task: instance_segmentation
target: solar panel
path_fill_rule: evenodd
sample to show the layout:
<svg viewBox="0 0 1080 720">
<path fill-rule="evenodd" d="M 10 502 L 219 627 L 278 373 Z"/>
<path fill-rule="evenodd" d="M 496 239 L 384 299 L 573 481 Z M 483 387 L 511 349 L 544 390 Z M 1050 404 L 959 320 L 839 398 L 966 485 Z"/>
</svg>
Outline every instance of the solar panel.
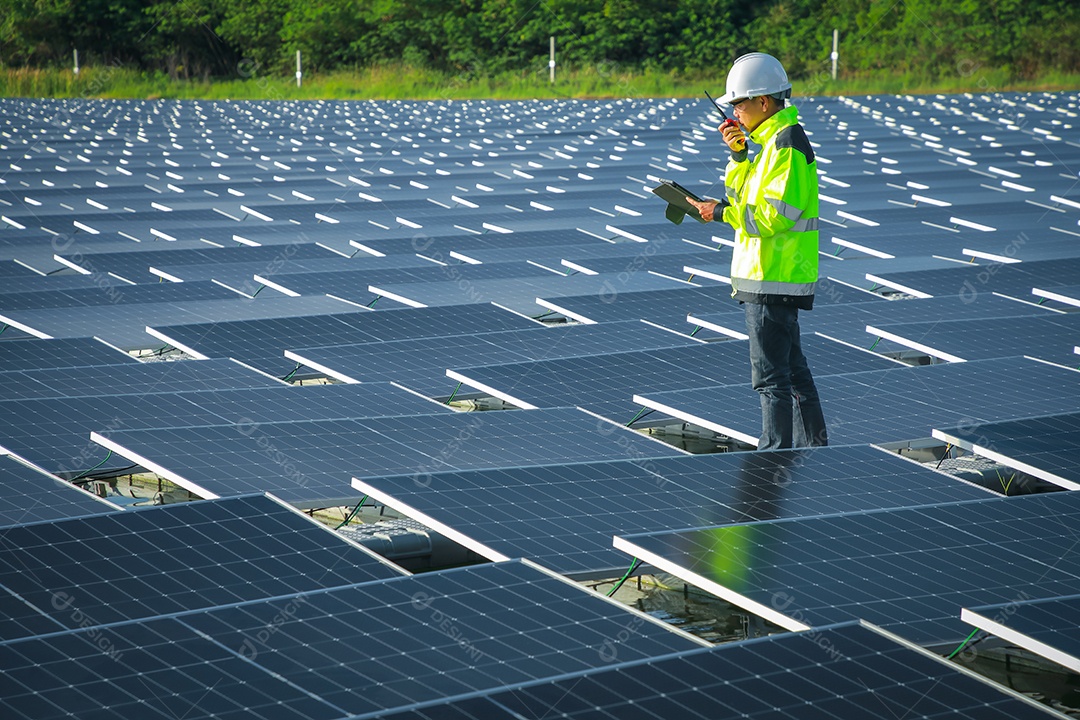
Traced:
<svg viewBox="0 0 1080 720">
<path fill-rule="evenodd" d="M 629 422 L 641 406 L 632 397 L 650 387 L 653 392 L 718 384 L 748 383 L 750 375 L 748 343 L 731 341 L 687 347 L 489 366 L 452 368 L 446 372 L 450 378 L 524 408 L 576 405 L 619 422 Z M 808 336 L 803 339 L 803 348 L 815 373 L 822 374 L 899 366 L 893 361 L 825 339 Z"/>
<path fill-rule="evenodd" d="M 91 334 L 114 346 L 129 350 L 147 349 L 157 342 L 146 334 L 144 327 L 186 323 L 215 322 L 299 316 L 320 313 L 351 312 L 355 307 L 328 297 L 279 298 L 263 297 L 253 300 L 237 296 L 235 300 L 201 300 L 179 303 L 160 302 L 137 305 L 115 305 L 37 310 L 0 311 L 0 320 L 37 337 L 52 338 L 76 338 Z"/>
<path fill-rule="evenodd" d="M 188 301 L 237 298 L 237 293 L 211 282 L 192 282 L 163 284 L 131 285 L 120 283 L 83 289 L 51 290 L 0 294 L 0 311 L 32 310 L 155 303 L 179 303 Z"/>
<path fill-rule="evenodd" d="M 1045 317 L 1001 317 L 989 319 L 940 320 L 928 322 L 901 324 L 876 324 L 867 326 L 867 332 L 950 362 L 1025 355 L 1063 364 L 1072 364 L 1072 349 L 1080 338 L 1080 318 L 1069 315 L 1056 315 Z"/>
<path fill-rule="evenodd" d="M 21 339 L 0 343 L 0 364 L 6 371 L 19 370 L 30 370 L 50 368 L 72 368 L 93 365 L 134 365 L 140 363 L 135 358 L 93 338 L 84 337 L 57 339 Z"/>
<path fill-rule="evenodd" d="M 267 387 L 172 391 L 155 388 L 147 394 L 0 401 L 0 446 L 64 478 L 113 477 L 120 471 L 130 469 L 131 462 L 88 441 L 91 431 L 107 437 L 119 430 L 186 427 L 232 423 L 235 432 L 250 433 L 260 423 L 453 413 L 449 408 L 383 382 L 351 386 Z"/>
<path fill-rule="evenodd" d="M 230 716 L 336 718 L 359 713 L 383 713 L 412 703 L 470 692 L 489 692 L 505 685 L 606 666 L 613 658 L 601 651 L 605 642 L 615 646 L 619 660 L 632 661 L 691 649 L 702 644 L 642 614 L 633 612 L 522 561 L 468 567 L 295 595 L 160 618 L 0 644 L 4 689 L 0 705 L 9 714 L 22 715 L 34 708 L 55 707 L 58 713 L 80 714 L 100 707 L 102 717 L 173 718 L 179 707 L 188 719 Z M 619 632 L 632 632 L 632 641 L 624 641 Z"/>
<path fill-rule="evenodd" d="M 593 323 L 645 319 L 678 328 L 687 312 L 700 308 L 725 307 L 732 303 L 730 286 L 708 286 L 677 289 L 622 292 L 610 297 L 595 294 L 554 298 L 538 298 L 537 303 L 542 307 L 582 323 Z"/>
<path fill-rule="evenodd" d="M 872 511 L 827 517 L 776 521 L 615 537 L 615 547 L 789 629 L 798 630 L 858 618 L 877 624 L 921 645 L 959 643 L 967 634 L 959 618 L 961 606 L 1010 602 L 1023 590 L 1030 599 L 1080 593 L 1080 562 L 1069 549 L 1076 544 L 1075 529 L 1080 506 L 1080 495 L 1058 492 L 1007 498 L 1003 497 L 915 508 Z"/>
<path fill-rule="evenodd" d="M 1053 413 L 1074 412 L 1076 391 L 1080 375 L 1075 371 L 1019 357 L 854 373 L 839 376 L 815 376 L 832 444 L 865 443 L 893 443 L 930 437 L 932 429 Z M 669 392 L 645 392 L 635 395 L 635 403 L 755 445 L 760 435 L 761 417 L 759 397 L 750 387 L 716 386 Z"/>
<path fill-rule="evenodd" d="M 538 716 L 582 720 L 606 720 L 617 717 L 711 719 L 722 717 L 750 717 L 771 720 L 787 718 L 866 718 L 931 716 L 978 719 L 1047 718 L 1054 714 L 1029 698 L 967 672 L 933 654 L 899 642 L 871 626 L 850 623 L 796 634 L 785 634 L 580 672 L 566 677 L 516 685 L 482 696 L 469 696 L 438 702 L 418 703 L 416 708 L 381 716 L 387 720 L 511 720 Z"/>
<path fill-rule="evenodd" d="M 980 629 L 998 636 L 1012 644 L 1023 648 L 1059 664 L 1080 674 L 1080 627 L 1075 620 L 1080 614 L 1080 595 L 1041 600 L 1017 600 L 1004 604 L 965 608 L 961 612 L 962 619 Z"/>
<path fill-rule="evenodd" d="M 354 504 L 361 496 L 348 486 L 351 475 L 368 476 L 411 473 L 419 478 L 441 470 L 515 466 L 549 462 L 669 456 L 683 454 L 669 445 L 597 419 L 573 408 L 526 412 L 469 413 L 355 420 L 263 423 L 148 430 L 115 430 L 105 437 L 96 433 L 91 438 L 114 452 L 160 474 L 203 498 L 272 490 L 282 500 L 310 508 Z"/>
<path fill-rule="evenodd" d="M 520 278 L 468 281 L 463 283 L 459 281 L 370 285 L 369 289 L 375 294 L 412 307 L 424 307 L 481 303 L 493 303 L 522 314 L 532 316 L 537 314 L 536 298 L 592 293 L 612 297 L 621 292 L 651 289 L 667 289 L 685 287 L 687 283 L 641 272 L 636 274 L 617 273 L 565 276 L 554 275 Z"/>
<path fill-rule="evenodd" d="M 626 564 L 625 557 L 611 546 L 612 535 L 652 531 L 660 524 L 671 529 L 711 524 L 846 512 L 987 497 L 988 492 L 868 445 L 770 453 L 730 453 L 644 460 L 599 462 L 500 469 L 432 473 L 419 483 L 411 476 L 356 478 L 352 484 L 357 490 L 417 520 L 492 560 L 523 556 L 571 577 L 610 577 Z"/>
<path fill-rule="evenodd" d="M 1048 289 L 1058 286 L 1073 286 L 1080 278 L 1080 258 L 1033 261 L 1003 265 L 999 264 L 979 265 L 927 271 L 873 274 L 869 279 L 881 285 L 918 296 L 954 295 L 969 301 L 983 293 L 997 292 L 1030 301 L 1033 287 Z"/>
<path fill-rule="evenodd" d="M 535 322 L 489 305 L 424 309 L 402 309 L 374 312 L 364 311 L 330 315 L 233 322 L 192 324 L 149 328 L 148 333 L 196 357 L 233 357 L 249 363 L 269 373 L 281 376 L 295 368 L 296 363 L 283 357 L 285 349 L 335 344 L 349 344 L 532 328 L 538 327 Z"/>
<path fill-rule="evenodd" d="M 272 287 L 288 294 L 305 295 L 326 294 L 364 305 L 372 303 L 378 295 L 368 290 L 370 284 L 429 283 L 454 282 L 463 286 L 481 280 L 548 275 L 552 273 L 523 262 L 472 264 L 459 263 L 446 265 L 429 264 L 423 267 L 347 270 L 331 272 L 299 273 L 277 276 L 255 275 L 255 281 L 267 283 Z"/>
<path fill-rule="evenodd" d="M 271 497 L 258 495 L 221 500 L 132 509 L 116 513 L 9 527 L 0 534 L 0 601 L 6 608 L 0 627 L 1 640 L 124 621 L 401 576 L 404 571 Z"/>
<path fill-rule="evenodd" d="M 1076 459 L 1080 446 L 1080 412 L 1007 421 L 983 423 L 971 422 L 955 427 L 934 429 L 933 436 L 938 439 L 1042 479 L 1070 490 L 1080 490 L 1080 473 L 1076 466 Z"/>
<path fill-rule="evenodd" d="M 31 467 L 10 456 L 0 456 L 0 527 L 116 511 L 119 507 L 77 487 Z"/>
<path fill-rule="evenodd" d="M 866 332 L 866 325 L 916 323 L 932 320 L 949 321 L 973 318 L 1001 318 L 1013 316 L 1052 316 L 1054 312 L 986 293 L 967 303 L 954 296 L 935 297 L 926 299 L 885 302 L 880 301 L 824 305 L 799 314 L 800 329 L 804 332 L 817 332 L 860 347 L 872 347 L 879 353 L 886 349 L 876 337 Z M 735 337 L 745 337 L 744 313 L 739 309 L 723 313 L 691 312 L 687 320 L 722 334 Z M 889 343 L 888 348 L 899 351 L 903 346 Z"/>
<path fill-rule="evenodd" d="M 1045 289 L 1037 286 L 1033 288 L 1032 293 L 1037 297 L 1041 298 L 1038 302 L 1043 302 L 1046 300 L 1051 300 L 1072 307 L 1080 307 L 1080 285 L 1070 285 Z"/>
<path fill-rule="evenodd" d="M 286 357 L 344 382 L 395 381 L 429 397 L 447 397 L 455 389 L 444 373 L 448 367 L 485 363 L 523 361 L 605 354 L 636 349 L 700 345 L 698 341 L 639 322 L 610 322 L 602 326 L 562 326 L 466 335 L 301 349 L 286 351 Z"/>
<path fill-rule="evenodd" d="M 255 247 L 235 247 L 215 248 L 206 246 L 202 248 L 176 249 L 159 245 L 142 248 L 137 246 L 126 252 L 93 253 L 80 255 L 58 255 L 57 259 L 80 272 L 92 274 L 109 274 L 135 282 L 159 281 L 159 277 L 148 271 L 151 265 L 204 263 L 209 264 L 243 261 L 287 262 L 289 258 L 298 254 L 315 257 L 328 257 L 332 252 L 324 248 L 306 249 L 299 231 L 294 231 L 292 242 L 284 246 L 270 245 Z M 238 226 L 236 231 L 242 231 Z"/>
<path fill-rule="evenodd" d="M 264 387 L 279 387 L 283 383 L 232 360 L 213 359 L 201 361 L 123 363 L 119 365 L 95 365 L 82 367 L 0 372 L 0 401 L 42 398 L 71 398 L 112 395 L 131 395 L 201 390 Z"/>
</svg>

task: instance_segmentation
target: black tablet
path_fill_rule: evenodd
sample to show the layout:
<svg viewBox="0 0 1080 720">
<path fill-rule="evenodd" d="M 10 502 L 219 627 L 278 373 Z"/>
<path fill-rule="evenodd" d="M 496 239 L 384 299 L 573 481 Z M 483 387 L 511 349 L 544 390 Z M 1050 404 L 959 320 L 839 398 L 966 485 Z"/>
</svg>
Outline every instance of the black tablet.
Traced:
<svg viewBox="0 0 1080 720">
<path fill-rule="evenodd" d="M 689 215 L 702 223 L 706 222 L 701 216 L 696 207 L 687 202 L 686 198 L 689 197 L 699 202 L 704 201 L 690 190 L 671 180 L 661 179 L 659 185 L 651 190 L 656 195 L 668 203 L 666 217 L 675 224 L 680 224 L 685 215 Z"/>
</svg>

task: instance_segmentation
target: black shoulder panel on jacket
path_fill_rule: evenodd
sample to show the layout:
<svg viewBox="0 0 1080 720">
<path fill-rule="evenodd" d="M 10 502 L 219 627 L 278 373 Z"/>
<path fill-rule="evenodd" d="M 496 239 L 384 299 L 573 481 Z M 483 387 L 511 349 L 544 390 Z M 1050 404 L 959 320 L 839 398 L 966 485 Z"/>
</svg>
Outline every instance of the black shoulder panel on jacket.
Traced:
<svg viewBox="0 0 1080 720">
<path fill-rule="evenodd" d="M 775 140 L 775 145 L 778 149 L 788 147 L 792 148 L 802 153 L 806 158 L 808 164 L 814 162 L 815 156 L 811 145 L 801 125 L 794 125 L 782 129 L 777 134 Z"/>
</svg>

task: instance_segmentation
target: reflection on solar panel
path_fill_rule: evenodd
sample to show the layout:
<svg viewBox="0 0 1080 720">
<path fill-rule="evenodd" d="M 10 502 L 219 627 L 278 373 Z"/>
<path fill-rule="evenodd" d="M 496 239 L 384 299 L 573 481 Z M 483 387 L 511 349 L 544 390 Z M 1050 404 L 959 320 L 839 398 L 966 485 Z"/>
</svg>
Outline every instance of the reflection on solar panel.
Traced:
<svg viewBox="0 0 1080 720">
<path fill-rule="evenodd" d="M 162 475 L 203 498 L 272 490 L 276 496 L 293 504 L 320 507 L 355 503 L 361 496 L 349 488 L 349 477 L 411 473 L 421 480 L 426 474 L 443 470 L 517 466 L 549 462 L 669 456 L 683 454 L 670 446 L 570 408 L 528 412 L 464 413 L 351 421 L 292 422 L 149 430 L 117 430 L 104 437 L 95 433 L 92 438 L 107 448 Z"/>
<path fill-rule="evenodd" d="M 82 367 L 0 372 L 0 401 L 42 398 L 76 398 L 81 397 L 260 387 L 281 387 L 283 383 L 249 368 L 233 360 L 212 359 L 200 361 L 125 363 L 121 365 L 97 365 Z"/>
<path fill-rule="evenodd" d="M 1072 285 L 1046 289 L 1036 286 L 1033 290 L 1033 295 L 1060 303 L 1072 307 L 1080 307 L 1080 285 Z"/>
<path fill-rule="evenodd" d="M 465 307 L 353 312 L 340 314 L 237 322 L 208 323 L 150 328 L 150 334 L 197 357 L 231 357 L 248 362 L 269 373 L 281 376 L 295 368 L 296 363 L 283 357 L 283 350 L 300 347 L 371 342 L 532 328 L 539 327 L 535 322 L 489 305 Z"/>
<path fill-rule="evenodd" d="M 932 429 L 1032 416 L 1042 413 L 1065 413 L 1075 411 L 1080 372 L 1021 358 L 998 359 L 854 373 L 832 377 L 815 375 L 815 383 L 821 397 L 831 444 L 866 443 L 890 443 L 930 437 Z M 700 387 L 692 390 L 639 393 L 634 401 L 658 411 L 755 445 L 760 434 L 761 412 L 757 393 L 748 387 Z"/>
<path fill-rule="evenodd" d="M 748 343 L 731 341 L 688 347 L 543 361 L 454 369 L 446 371 L 452 379 L 524 408 L 577 405 L 616 421 L 629 422 L 641 405 L 631 398 L 647 388 L 660 391 L 720 384 L 747 383 L 750 374 Z M 853 372 L 872 368 L 901 367 L 893 361 L 822 338 L 810 336 L 803 339 L 803 348 L 815 373 Z"/>
<path fill-rule="evenodd" d="M 1077 467 L 1076 459 L 1080 450 L 1080 412 L 991 423 L 967 423 L 958 427 L 934 429 L 933 436 L 938 439 L 996 461 L 1070 490 L 1080 490 L 1080 471 Z"/>
<path fill-rule="evenodd" d="M 263 297 L 254 300 L 237 296 L 228 300 L 198 300 L 180 303 L 163 302 L 132 305 L 114 305 L 36 310 L 0 311 L 0 320 L 37 337 L 48 338 L 77 338 L 90 334 L 123 349 L 148 349 L 157 342 L 145 333 L 145 327 L 198 322 L 218 322 L 270 318 L 281 318 L 313 314 L 353 311 L 356 307 L 328 297 L 277 298 Z"/>
<path fill-rule="evenodd" d="M 787 634 L 576 673 L 556 680 L 520 684 L 488 695 L 418 705 L 416 709 L 380 716 L 388 720 L 514 720 L 539 716 L 575 720 L 605 720 L 618 717 L 680 718 L 710 720 L 722 717 L 750 717 L 771 720 L 798 718 L 854 718 L 915 717 L 916 712 L 974 720 L 1039 719 L 1053 716 L 1043 705 L 965 672 L 930 653 L 900 643 L 868 627 L 852 623 L 795 634 Z"/>
<path fill-rule="evenodd" d="M 1036 600 L 1015 599 L 1005 604 L 964 608 L 960 616 L 963 620 L 983 630 L 1068 668 L 1073 672 L 1080 673 L 1080 627 L 1077 622 L 1080 612 L 1080 594 L 1071 596 Z"/>
<path fill-rule="evenodd" d="M 472 692 L 489 692 L 505 685 L 603 667 L 615 660 L 632 661 L 694 649 L 702 644 L 642 614 L 633 612 L 522 561 L 462 568 L 305 593 L 176 616 L 0 644 L 0 669 L 9 683 L 0 703 L 7 713 L 21 714 L 46 702 L 66 713 L 80 714 L 106 692 L 109 711 L 116 717 L 173 718 L 179 706 L 187 719 L 245 714 L 260 717 L 338 718 L 355 713 L 379 713 L 425 701 Z M 42 661 L 50 667 L 49 673 L 31 671 Z"/>
<path fill-rule="evenodd" d="M 882 337 L 950 362 L 1027 355 L 1058 363 L 1072 363 L 1072 349 L 1080 338 L 1080 318 L 1069 315 L 1058 315 L 1049 317 L 1019 317 L 986 319 L 946 320 L 905 324 L 876 324 L 867 326 L 867 332 L 875 336 Z"/>
<path fill-rule="evenodd" d="M 6 608 L 0 626 L 0 640 L 84 627 L 81 617 L 94 626 L 374 580 L 402 576 L 403 571 L 272 498 L 258 495 L 230 499 L 127 510 L 112 514 L 10 527 L 0 533 L 0 603 Z"/>
<path fill-rule="evenodd" d="M 0 456 L 0 527 L 108 512 L 121 508 L 94 495 L 57 478 L 30 467 L 9 456 Z"/>
<path fill-rule="evenodd" d="M 188 427 L 232 423 L 243 433 L 262 423 L 453 413 L 449 408 L 385 383 L 366 383 L 362 385 L 295 387 L 287 386 L 177 391 L 152 389 L 148 394 L 0 401 L 0 446 L 49 471 L 66 478 L 113 477 L 132 463 L 88 441 L 91 431 L 109 437 L 119 430 Z"/>
<path fill-rule="evenodd" d="M 638 461 L 617 461 L 429 474 L 421 484 L 409 476 L 357 479 L 352 483 L 357 490 L 412 517 L 492 560 L 524 556 L 565 575 L 607 577 L 625 563 L 625 557 L 610 546 L 612 535 L 655 530 L 660 523 L 669 528 L 845 512 L 986 497 L 988 492 L 867 445 L 769 453 L 731 453 Z"/>
<path fill-rule="evenodd" d="M 794 631 L 859 618 L 881 625 L 918 644 L 957 643 L 967 634 L 959 618 L 960 608 L 978 597 L 985 604 L 1015 601 L 1021 587 L 1030 599 L 1080 593 L 1080 560 L 1073 551 L 1080 514 L 1080 494 L 1059 492 L 1008 498 L 1003 497 L 915 508 L 873 511 L 828 517 L 776 521 L 616 537 L 615 545 L 629 554 Z"/>
<path fill-rule="evenodd" d="M 537 325 L 534 329 L 351 345 L 344 345 L 286 351 L 286 357 L 344 382 L 395 381 L 430 397 L 447 397 L 454 388 L 445 373 L 447 368 L 478 363 L 513 362 L 606 354 L 637 349 L 701 345 L 698 341 L 639 322 L 611 322 L 601 326 L 570 325 L 545 328 Z"/>
<path fill-rule="evenodd" d="M 875 345 L 876 338 L 866 332 L 866 326 L 896 323 L 916 323 L 932 319 L 945 320 L 956 320 L 968 318 L 998 318 L 1014 316 L 1053 316 L 1052 311 L 1037 308 L 984 292 L 971 302 L 966 303 L 953 296 L 936 297 L 912 301 L 846 303 L 816 307 L 813 311 L 800 313 L 799 324 L 803 332 L 816 331 L 836 339 L 862 347 L 873 347 L 878 353 L 885 349 L 879 344 Z M 688 320 L 720 333 L 736 337 L 745 337 L 744 313 L 740 310 L 723 313 L 691 312 Z"/>
<path fill-rule="evenodd" d="M 0 343 L 0 367 L 7 371 L 16 370 L 31 370 L 47 368 L 69 368 L 93 365 L 131 365 L 138 364 L 138 360 L 95 339 L 86 337 L 64 339 L 22 339 Z"/>
</svg>

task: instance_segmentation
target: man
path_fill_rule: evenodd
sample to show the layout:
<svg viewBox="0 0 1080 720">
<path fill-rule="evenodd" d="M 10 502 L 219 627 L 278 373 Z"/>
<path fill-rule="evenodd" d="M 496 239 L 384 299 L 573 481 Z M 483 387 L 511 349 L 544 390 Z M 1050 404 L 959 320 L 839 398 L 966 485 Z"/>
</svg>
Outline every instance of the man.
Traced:
<svg viewBox="0 0 1080 720">
<path fill-rule="evenodd" d="M 798 120 L 797 109 L 786 103 L 792 87 L 779 60 L 763 53 L 751 53 L 738 58 L 729 72 L 722 102 L 731 105 L 739 124 L 725 122 L 720 131 L 732 154 L 726 169 L 726 199 L 719 201 L 692 202 L 706 221 L 721 219 L 736 229 L 731 274 L 733 297 L 744 306 L 749 337 L 753 387 L 759 392 L 762 409 L 762 431 L 758 449 L 771 449 L 827 445 L 827 432 L 818 393 L 801 347 L 798 310 L 811 310 L 818 273 L 818 184 L 814 152 Z M 746 128 L 750 139 L 762 147 L 753 160 L 748 159 L 746 137 L 738 124 Z"/>
</svg>

